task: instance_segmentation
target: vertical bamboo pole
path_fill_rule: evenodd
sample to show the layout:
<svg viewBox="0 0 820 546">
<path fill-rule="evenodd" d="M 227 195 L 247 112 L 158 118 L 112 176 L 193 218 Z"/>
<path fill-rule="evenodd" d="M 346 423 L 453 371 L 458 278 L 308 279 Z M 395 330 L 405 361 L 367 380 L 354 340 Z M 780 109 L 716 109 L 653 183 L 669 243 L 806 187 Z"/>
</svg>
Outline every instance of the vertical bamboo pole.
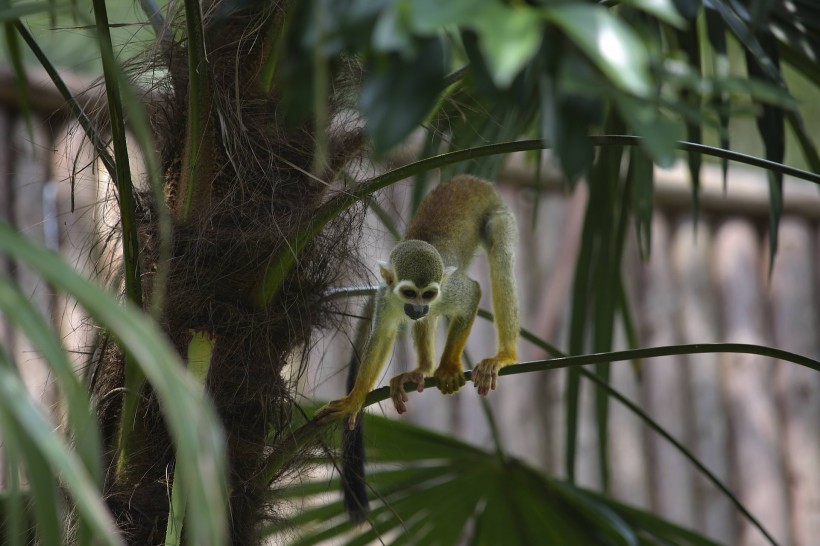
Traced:
<svg viewBox="0 0 820 546">
<path fill-rule="evenodd" d="M 93 256 L 96 245 L 96 233 L 94 221 L 94 210 L 97 192 L 97 177 L 93 167 L 92 151 L 80 126 L 75 121 L 56 130 L 55 148 L 52 158 L 52 169 L 57 186 L 57 222 L 59 230 L 59 246 L 61 255 L 72 265 L 85 276 L 91 276 L 94 268 Z M 61 292 L 55 299 L 55 316 L 56 325 L 74 366 L 78 370 L 89 361 L 87 353 L 93 342 L 93 330 L 89 324 L 87 313 L 71 298 Z"/>
<path fill-rule="evenodd" d="M 11 184 L 11 175 L 12 171 L 11 154 L 8 137 L 10 135 L 11 125 L 10 113 L 7 109 L 0 107 L 0 221 L 11 223 L 12 206 L 11 199 L 12 195 Z M 4 321 L 0 326 L 0 341 L 7 349 L 10 341 L 6 323 Z M 9 264 L 6 256 L 0 255 L 0 274 L 9 275 Z"/>
<path fill-rule="evenodd" d="M 611 473 L 610 480 L 611 493 L 616 497 L 634 506 L 649 510 L 651 505 L 650 476 L 647 470 L 650 465 L 644 437 L 645 430 L 642 421 L 620 403 L 612 401 L 609 410 L 609 453 Z M 642 291 L 642 284 L 639 273 L 642 267 L 636 237 L 627 237 L 623 264 L 624 289 L 633 320 L 638 320 L 635 316 L 637 297 Z M 641 382 L 638 371 L 632 363 L 616 363 L 611 370 L 611 384 L 619 392 L 637 405 L 641 407 Z M 627 348 L 627 342 L 622 320 L 616 321 L 616 349 Z"/>
<path fill-rule="evenodd" d="M 712 238 L 705 217 L 696 226 L 691 218 L 683 220 L 676 229 L 672 248 L 674 269 L 679 291 L 681 343 L 720 342 L 720 322 L 709 265 L 712 246 Z M 730 481 L 729 428 L 722 393 L 721 359 L 715 354 L 702 354 L 684 358 L 691 382 L 691 398 L 686 402 L 692 419 L 692 450 L 707 467 L 726 483 Z M 725 544 L 735 544 L 734 510 L 728 499 L 697 473 L 694 481 L 695 507 L 697 527 L 713 539 Z"/>
<path fill-rule="evenodd" d="M 0 107 L 0 221 L 8 223 L 11 221 L 11 205 L 10 201 L 11 193 L 11 179 L 10 174 L 12 170 L 11 166 L 10 153 L 6 136 L 10 134 L 10 115 L 7 109 Z M 13 351 L 12 342 L 13 340 L 10 329 L 6 321 L 0 321 L 0 345 L 8 351 Z M 5 488 L 6 484 L 5 467 L 5 456 L 4 449 L 0 445 L 0 488 Z M 10 265 L 5 256 L 0 255 L 0 275 L 8 276 L 10 272 Z M 4 442 L 0 431 L 0 443 Z"/>
<path fill-rule="evenodd" d="M 32 241 L 45 245 L 44 218 L 44 187 L 49 177 L 49 159 L 50 139 L 39 120 L 32 120 L 32 132 L 22 117 L 18 117 L 13 124 L 11 132 L 12 160 L 13 164 L 11 188 L 12 198 L 11 216 L 16 228 Z M 40 401 L 42 407 L 47 410 L 52 407 L 54 400 L 53 384 L 49 376 L 49 371 L 25 336 L 18 332 L 14 337 L 14 357 L 29 392 Z M 52 303 L 49 289 L 40 278 L 24 266 L 16 266 L 13 273 L 16 283 L 47 319 L 51 318 Z"/>
<path fill-rule="evenodd" d="M 783 449 L 791 509 L 791 520 L 795 546 L 810 546 L 820 540 L 820 375 L 813 371 L 786 363 L 778 363 L 776 372 L 782 413 Z M 794 217 L 784 217 L 780 224 L 779 248 L 769 288 L 776 346 L 814 358 L 820 357 L 820 344 L 817 337 L 818 333 L 817 290 L 816 249 L 809 224 L 804 220 Z"/>
<path fill-rule="evenodd" d="M 744 504 L 782 544 L 790 544 L 789 521 L 789 504 L 784 485 L 783 463 L 780 448 L 783 442 L 775 402 L 773 362 L 767 358 L 751 355 L 723 355 L 727 373 L 724 382 L 726 401 L 732 429 L 735 488 Z M 761 272 L 766 258 L 760 251 L 758 235 L 747 220 L 734 219 L 726 222 L 717 232 L 714 253 L 717 282 L 722 297 L 725 338 L 727 342 L 767 344 L 770 340 L 766 332 L 764 318 L 767 312 L 762 296 L 764 288 Z M 742 546 L 761 546 L 768 543 L 747 521 L 741 521 L 737 545 Z"/>
<path fill-rule="evenodd" d="M 578 184 L 570 196 L 542 195 L 534 233 L 530 234 L 532 228 L 522 228 L 522 241 L 531 240 L 531 244 L 523 248 L 519 256 L 522 271 L 539 270 L 538 278 L 521 294 L 527 295 L 522 303 L 522 312 L 528 301 L 532 301 L 529 320 L 525 315 L 522 324 L 544 339 L 560 348 L 567 337 L 567 320 L 574 269 L 576 264 L 588 194 L 586 184 Z M 533 379 L 539 386 L 539 392 L 529 402 L 538 409 L 537 413 L 541 423 L 543 450 L 543 460 L 540 464 L 552 475 L 561 476 L 566 468 L 563 458 L 566 450 L 563 444 L 566 436 L 564 428 L 565 403 L 564 399 L 566 370 L 559 370 Z M 546 352 L 527 343 L 521 343 L 522 358 L 526 360 L 544 359 L 550 356 Z M 540 268 L 533 267 L 533 262 L 545 264 Z"/>
<path fill-rule="evenodd" d="M 543 400 L 547 382 L 552 374 L 540 374 L 540 377 L 509 377 L 499 382 L 498 390 L 490 393 L 487 398 L 494 410 L 505 452 L 536 466 L 542 465 L 545 459 L 546 441 L 544 406 L 537 401 Z M 541 201 L 538 205 L 541 214 L 546 213 L 549 206 L 543 196 L 508 186 L 498 185 L 498 191 L 516 216 L 519 234 L 519 245 L 516 251 L 516 262 L 517 294 L 522 324 L 533 324 L 537 298 L 522 298 L 526 294 L 532 294 L 535 287 L 549 285 L 548 273 L 554 266 L 554 254 L 543 250 L 553 247 L 533 230 L 533 214 L 537 199 Z M 496 353 L 496 338 L 494 324 L 484 340 L 483 347 L 471 352 L 476 364 L 483 358 Z M 483 295 L 482 307 L 491 310 L 491 289 L 488 274 L 480 279 Z M 527 343 L 519 341 L 519 359 L 524 353 Z M 471 342 L 482 342 L 482 336 L 471 335 Z M 540 218 L 542 223 L 561 219 L 547 217 Z M 483 256 L 479 260 L 487 274 L 486 260 Z M 526 266 L 521 259 L 525 256 L 531 256 Z M 558 240 L 558 234 L 552 230 L 552 241 Z M 471 382 L 466 385 L 470 392 L 475 390 Z M 491 448 L 492 440 L 487 440 L 486 447 Z M 563 210 L 555 213 L 559 218 Z M 487 322 L 477 318 L 477 322 Z M 512 423 L 516 426 L 503 426 Z"/>
<path fill-rule="evenodd" d="M 677 324 L 679 316 L 679 292 L 674 279 L 669 251 L 670 235 L 667 220 L 657 213 L 653 218 L 651 258 L 649 262 L 645 282 L 642 318 L 643 342 L 648 346 L 667 345 L 679 342 Z M 684 360 L 679 357 L 666 357 L 663 362 L 650 360 L 643 361 L 643 393 L 646 410 L 676 438 L 686 445 L 690 444 L 689 378 Z M 650 469 L 653 507 L 660 515 L 685 526 L 694 526 L 693 471 L 684 458 L 665 441 L 650 432 L 647 437 L 647 444 L 650 457 Z"/>
</svg>

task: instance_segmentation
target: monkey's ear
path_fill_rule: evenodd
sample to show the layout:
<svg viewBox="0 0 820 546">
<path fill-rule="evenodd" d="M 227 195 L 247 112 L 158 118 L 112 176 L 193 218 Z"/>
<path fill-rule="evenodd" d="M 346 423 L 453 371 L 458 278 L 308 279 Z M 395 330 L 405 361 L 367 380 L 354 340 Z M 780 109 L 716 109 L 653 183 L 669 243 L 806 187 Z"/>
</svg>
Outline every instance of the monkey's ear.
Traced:
<svg viewBox="0 0 820 546">
<path fill-rule="evenodd" d="M 457 270 L 457 267 L 453 266 L 446 266 L 444 270 L 442 277 L 442 281 L 444 280 Z"/>
<path fill-rule="evenodd" d="M 381 275 L 384 281 L 388 286 L 392 286 L 395 280 L 395 275 L 393 270 L 389 263 L 390 262 L 380 261 L 378 263 Z"/>
</svg>

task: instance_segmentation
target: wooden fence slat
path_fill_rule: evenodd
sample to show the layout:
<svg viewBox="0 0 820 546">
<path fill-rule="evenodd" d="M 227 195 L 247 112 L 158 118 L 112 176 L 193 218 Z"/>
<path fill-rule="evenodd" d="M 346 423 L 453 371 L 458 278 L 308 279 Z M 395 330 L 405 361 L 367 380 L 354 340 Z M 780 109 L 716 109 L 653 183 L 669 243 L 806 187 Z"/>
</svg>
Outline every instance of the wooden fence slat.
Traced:
<svg viewBox="0 0 820 546">
<path fill-rule="evenodd" d="M 12 193 L 13 197 L 12 218 L 17 229 L 34 242 L 45 245 L 44 220 L 44 186 L 48 179 L 48 153 L 51 143 L 40 119 L 32 119 L 32 129 L 30 133 L 24 118 L 18 117 L 13 124 L 11 143 L 13 158 Z M 53 386 L 48 369 L 25 336 L 16 331 L 14 355 L 23 379 L 28 389 L 40 402 L 44 409 L 50 408 L 54 400 Z M 26 267 L 17 265 L 14 269 L 14 277 L 21 290 L 47 319 L 51 319 L 52 305 L 50 290 L 43 282 L 41 278 Z"/>
<path fill-rule="evenodd" d="M 754 218 L 762 222 L 766 222 L 770 211 L 770 197 L 765 171 L 745 165 L 733 164 L 730 169 L 728 185 L 724 186 L 722 169 L 718 163 L 705 162 L 701 167 L 699 201 L 702 211 L 716 216 L 741 215 L 746 218 Z M 692 193 L 687 162 L 681 159 L 670 169 L 655 167 L 655 202 L 667 211 L 678 210 L 689 212 L 692 210 Z M 814 185 L 790 176 L 783 176 L 783 213 L 792 213 L 816 220 L 820 218 L 820 195 Z"/>
<path fill-rule="evenodd" d="M 638 315 L 642 325 L 642 342 L 647 346 L 667 345 L 677 343 L 678 299 L 678 290 L 675 285 L 669 253 L 670 237 L 667 220 L 662 215 L 654 215 L 652 231 L 651 259 L 647 265 L 643 301 L 643 312 Z M 667 357 L 662 360 L 645 360 L 642 365 L 644 406 L 647 412 L 671 434 L 685 444 L 689 445 L 690 424 L 688 406 L 688 371 L 682 357 Z M 647 444 L 649 455 L 653 505 L 657 513 L 677 523 L 687 526 L 694 526 L 693 470 L 683 457 L 667 441 L 648 431 Z"/>
<path fill-rule="evenodd" d="M 12 168 L 8 138 L 10 137 L 11 125 L 10 112 L 6 109 L 0 107 L 0 221 L 10 223 L 12 214 L 10 198 L 12 194 L 11 189 Z M 0 325 L 0 344 L 9 351 L 13 350 L 11 345 L 12 339 L 10 325 L 4 321 Z M 0 275 L 8 276 L 10 272 L 10 265 L 5 255 L 0 255 Z"/>
<path fill-rule="evenodd" d="M 790 543 L 788 498 L 786 494 L 780 447 L 782 443 L 775 399 L 773 362 L 769 359 L 755 355 L 728 354 L 723 356 L 726 367 L 726 376 L 723 382 L 732 431 L 735 488 L 741 501 L 763 524 L 774 537 L 784 544 Z M 761 270 L 764 259 L 760 250 L 758 235 L 748 221 L 734 218 L 721 226 L 716 235 L 714 253 L 716 275 L 723 305 L 723 318 L 726 342 L 767 344 L 770 340 L 763 321 L 766 314 L 762 295 L 763 289 Z M 740 524 L 738 545 L 743 546 L 762 546 L 768 542 L 744 519 Z"/>
<path fill-rule="evenodd" d="M 792 510 L 791 517 L 795 546 L 812 546 L 820 541 L 820 431 L 820 373 L 788 363 L 777 363 L 778 384 L 782 413 L 785 464 Z M 780 225 L 779 248 L 769 287 L 776 346 L 815 358 L 820 357 L 818 334 L 817 292 L 814 288 L 816 279 L 814 263 L 816 255 L 810 226 L 802 219 L 792 216 L 783 218 Z"/>
<path fill-rule="evenodd" d="M 565 217 L 567 212 L 565 200 L 557 196 L 536 196 L 534 191 L 521 191 L 500 184 L 498 190 L 515 215 L 518 224 L 519 242 L 516 257 L 516 276 L 522 324 L 533 324 L 542 299 L 530 296 L 535 291 L 551 285 L 551 274 L 557 266 L 556 252 L 550 251 L 559 245 L 563 234 L 546 230 L 550 221 Z M 496 408 L 495 419 L 500 424 L 504 449 L 510 454 L 537 466 L 547 466 L 551 457 L 550 441 L 548 435 L 550 421 L 544 404 L 533 401 L 545 401 L 556 380 L 556 372 L 504 377 L 499 383 L 498 389 L 487 396 L 492 408 Z M 497 348 L 494 324 L 484 341 L 478 332 L 471 333 L 467 349 L 476 361 L 494 354 Z M 481 285 L 486 307 L 491 310 L 491 291 L 485 253 L 476 260 L 482 265 Z M 519 357 L 536 352 L 531 344 L 519 339 Z M 536 199 L 540 200 L 537 223 L 533 226 Z M 518 429 L 544 431 L 539 434 L 519 434 Z M 476 390 L 469 382 L 466 386 L 469 391 Z M 528 255 L 532 260 L 521 260 Z M 474 350 L 473 345 L 482 347 Z M 502 426 L 506 423 L 515 426 Z"/>
<path fill-rule="evenodd" d="M 631 412 L 618 403 L 610 400 L 608 437 L 609 445 L 610 485 L 612 495 L 631 505 L 645 509 L 651 509 L 650 475 L 647 470 L 650 466 L 644 443 L 644 428 L 641 421 Z M 630 363 L 621 362 L 613 365 L 611 369 L 611 386 L 623 395 L 639 405 L 641 396 L 641 386 L 636 373 Z"/>
<path fill-rule="evenodd" d="M 608 434 L 609 449 L 610 493 L 615 497 L 634 506 L 647 510 L 651 509 L 650 475 L 647 471 L 650 465 L 645 443 L 645 427 L 642 421 L 630 410 L 615 400 L 610 399 Z M 642 265 L 636 239 L 628 236 L 623 258 L 622 270 L 626 272 L 623 278 L 624 289 L 631 313 L 635 313 L 635 295 L 642 292 L 640 275 L 634 273 L 641 271 Z M 611 386 L 638 406 L 642 405 L 641 397 L 642 393 L 640 373 L 634 366 L 634 362 L 618 362 L 611 366 Z M 623 321 L 618 317 L 616 321 L 615 342 L 613 347 L 617 350 L 629 348 Z"/>
<path fill-rule="evenodd" d="M 0 220 L 7 223 L 11 222 L 11 215 L 10 190 L 12 169 L 8 144 L 11 123 L 9 110 L 0 106 Z M 3 319 L 0 323 L 0 348 L 13 355 L 13 336 L 10 325 Z M 6 481 L 6 476 L 4 450 L 1 445 L 4 441 L 0 430 L 0 488 L 4 488 Z M 0 275 L 5 276 L 10 275 L 10 265 L 5 255 L 0 255 Z"/>
<path fill-rule="evenodd" d="M 581 235 L 588 192 L 585 185 L 579 184 L 570 196 L 541 195 L 536 228 L 522 227 L 522 244 L 518 260 L 523 271 L 537 271 L 539 275 L 532 277 L 522 292 L 522 325 L 560 348 L 565 346 L 567 318 L 575 264 Z M 541 432 L 537 435 L 543 444 L 541 465 L 552 475 L 560 476 L 564 474 L 564 395 L 566 371 L 554 371 L 531 379 L 537 386 L 534 400 L 529 403 L 536 408 L 539 424 L 535 430 Z M 519 345 L 522 360 L 533 360 L 549 358 L 547 352 L 522 340 Z M 564 229 L 554 229 L 561 225 Z"/>
<path fill-rule="evenodd" d="M 82 274 L 90 278 L 94 272 L 96 230 L 94 208 L 96 203 L 98 177 L 94 169 L 90 147 L 79 124 L 73 123 L 54 133 L 60 135 L 55 142 L 55 149 L 52 159 L 52 170 L 57 188 L 57 223 L 60 230 L 59 247 L 61 255 Z M 55 322 L 75 369 L 79 370 L 88 360 L 86 353 L 91 347 L 94 333 L 88 321 L 88 316 L 75 300 L 58 292 L 55 303 Z M 71 176 L 76 174 L 73 184 L 75 209 L 71 212 L 72 190 Z"/>
<path fill-rule="evenodd" d="M 675 232 L 672 253 L 678 289 L 681 343 L 703 343 L 719 341 L 720 327 L 709 265 L 712 246 L 710 228 L 705 218 L 701 219 L 696 226 L 691 218 L 686 218 L 678 226 Z M 690 381 L 691 398 L 686 402 L 692 417 L 692 450 L 710 470 L 728 484 L 730 477 L 729 440 L 729 427 L 722 395 L 721 378 L 722 374 L 720 356 L 713 354 L 701 354 L 684 359 Z M 726 544 L 735 544 L 734 508 L 724 494 L 711 485 L 700 473 L 696 473 L 695 486 L 695 510 L 698 528 L 714 539 Z"/>
</svg>

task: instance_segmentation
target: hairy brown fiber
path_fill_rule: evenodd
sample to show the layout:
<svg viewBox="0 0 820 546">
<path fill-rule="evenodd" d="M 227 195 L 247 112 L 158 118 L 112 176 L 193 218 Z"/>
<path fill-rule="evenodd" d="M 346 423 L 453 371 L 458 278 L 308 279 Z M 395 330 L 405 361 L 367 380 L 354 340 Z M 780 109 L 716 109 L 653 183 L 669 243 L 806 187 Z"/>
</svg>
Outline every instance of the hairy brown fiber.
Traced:
<svg viewBox="0 0 820 546">
<path fill-rule="evenodd" d="M 164 171 L 166 204 L 153 203 L 150 193 L 137 195 L 143 290 L 149 302 L 159 261 L 157 207 L 166 206 L 173 212 L 172 247 L 161 324 L 184 358 L 192 331 L 207 332 L 216 339 L 206 386 L 224 423 L 229 444 L 232 544 L 258 544 L 257 529 L 277 511 L 267 483 L 260 479 L 261 466 L 272 445 L 288 427 L 292 411 L 293 381 L 282 374 L 284 367 L 311 345 L 316 328 L 333 324 L 333 308 L 319 296 L 357 265 L 355 247 L 362 223 L 362 207 L 349 208 L 302 251 L 275 298 L 263 306 L 254 297 L 272 255 L 313 219 L 322 203 L 344 188 L 334 182 L 334 171 L 359 151 L 362 138 L 356 126 L 335 131 L 325 172 L 313 173 L 315 141 L 311 123 L 285 124 L 278 89 L 264 93 L 259 78 L 262 61 L 283 20 L 288 3 L 242 3 L 240 11 L 225 11 L 219 1 L 203 6 L 208 64 L 200 69 L 208 80 L 208 108 L 204 122 L 207 153 L 201 179 L 186 179 L 188 74 L 186 42 L 166 43 L 156 57 L 133 69 L 136 77 L 154 80 L 149 95 L 153 126 Z M 110 459 L 106 488 L 110 506 L 130 545 L 158 544 L 164 540 L 170 481 L 173 474 L 173 449 L 155 397 L 148 385 L 143 389 L 137 425 L 140 440 L 122 472 L 116 472 L 117 429 L 122 399 L 124 357 L 112 342 L 98 349 L 89 384 L 96 398 Z M 188 215 L 179 204 L 189 190 L 183 184 L 195 184 L 194 191 L 206 192 Z M 337 86 L 330 107 L 335 120 L 345 98 L 344 82 L 333 82 Z M 171 28 L 184 27 L 184 21 L 173 21 Z"/>
</svg>

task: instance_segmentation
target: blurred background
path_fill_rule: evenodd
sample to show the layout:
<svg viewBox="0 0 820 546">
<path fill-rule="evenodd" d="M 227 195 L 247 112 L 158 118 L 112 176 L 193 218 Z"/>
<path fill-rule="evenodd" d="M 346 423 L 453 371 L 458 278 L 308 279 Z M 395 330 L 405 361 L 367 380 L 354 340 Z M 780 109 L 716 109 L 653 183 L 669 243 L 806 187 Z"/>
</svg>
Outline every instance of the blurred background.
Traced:
<svg viewBox="0 0 820 546">
<path fill-rule="evenodd" d="M 820 306 L 820 193 L 813 184 L 785 177 L 777 257 L 770 265 L 768 178 L 764 171 L 732 164 L 725 183 L 718 163 L 706 163 L 701 172 L 700 209 L 694 218 L 689 170 L 682 159 L 669 169 L 655 168 L 655 196 L 649 260 L 641 260 L 634 226 L 630 226 L 622 266 L 626 298 L 634 323 L 634 332 L 617 322 L 614 349 L 696 343 L 729 342 L 768 345 L 820 360 L 819 316 Z M 760 356 L 733 354 L 703 354 L 619 362 L 611 367 L 611 384 L 656 420 L 726 484 L 782 545 L 815 546 L 820 536 L 820 373 Z M 60 253 L 81 272 L 106 279 L 115 275 L 119 262 L 116 229 L 119 222 L 109 178 L 95 160 L 82 132 L 67 114 L 61 98 L 38 70 L 28 71 L 32 117 L 23 117 L 13 71 L 0 63 L 0 217 L 33 240 Z M 609 477 L 602 478 L 593 389 L 585 381 L 582 388 L 575 479 L 580 486 L 606 490 L 621 501 L 649 510 L 725 544 L 757 545 L 766 543 L 724 496 L 673 448 L 618 402 L 610 402 L 608 437 Z M 554 157 L 519 153 L 509 156 L 494 181 L 518 217 L 520 238 L 516 269 L 523 327 L 564 351 L 568 347 L 570 299 L 587 203 L 586 184 L 567 185 Z M 567 477 L 565 370 L 504 377 L 488 399 L 506 451 L 557 478 Z M 299 379 L 301 401 L 334 399 L 342 396 L 354 331 L 364 306 L 364 298 L 350 298 L 340 316 L 342 328 L 321 337 L 309 351 L 310 367 Z M 433 389 L 411 396 L 406 420 L 488 448 L 493 440 L 477 395 L 469 386 L 447 398 Z M 96 333 L 77 304 L 22 267 L 13 267 L 0 254 L 0 274 L 10 276 L 55 326 L 79 369 L 86 361 Z M 377 284 L 375 261 L 386 258 L 395 239 L 386 223 L 401 231 L 411 214 L 414 197 L 437 182 L 408 180 L 379 193 L 375 200 L 386 215 L 369 212 L 361 244 L 361 263 L 371 273 L 351 275 L 351 284 Z M 65 71 L 64 78 L 81 100 L 91 104 L 101 100 L 92 87 L 99 70 L 98 56 L 80 32 L 51 32 L 49 19 L 28 21 Z M 0 344 L 15 356 L 29 390 L 49 412 L 58 408 L 52 377 L 27 339 L 0 320 Z M 820 92 L 787 68 L 785 74 L 811 133 L 820 121 Z M 360 179 L 413 160 L 425 137 L 418 135 L 379 164 L 363 162 L 352 175 Z M 737 117 L 729 125 L 733 149 L 755 155 L 764 153 L 751 117 Z M 465 355 L 474 363 L 494 352 L 494 330 L 488 321 L 477 319 Z M 415 367 L 415 354 L 406 332 L 398 341 L 381 384 L 401 371 Z M 143 46 L 142 26 L 125 24 L 114 31 L 124 57 Z M 483 309 L 491 310 L 485 260 L 478 255 L 471 270 L 484 289 Z M 544 360 L 548 354 L 521 339 L 521 360 Z M 122 21 L 144 17 L 131 6 L 111 15 Z M 805 160 L 788 145 L 785 163 L 805 168 Z M 389 401 L 367 410 L 396 418 Z M 718 136 L 706 129 L 703 142 L 715 142 Z M 379 434 L 367 434 L 366 443 L 377 446 Z"/>
<path fill-rule="evenodd" d="M 820 195 L 809 183 L 787 179 L 778 255 L 770 273 L 767 246 L 768 194 L 763 173 L 750 168 L 731 167 L 725 190 L 718 165 L 706 165 L 702 175 L 701 213 L 697 224 L 692 219 L 688 173 L 681 162 L 672 169 L 656 171 L 656 213 L 653 221 L 651 259 L 641 262 L 630 232 L 624 274 L 640 347 L 687 343 L 730 342 L 764 344 L 820 359 L 817 335 Z M 704 354 L 620 362 L 612 367 L 612 385 L 648 412 L 736 492 L 741 500 L 783 544 L 810 546 L 820 533 L 820 375 L 810 370 L 752 355 Z M 43 106 L 34 120 L 34 142 L 13 102 L 7 74 L 0 130 L 0 215 L 31 238 L 61 253 L 83 273 L 106 276 L 115 258 L 107 241 L 117 221 L 107 178 L 88 158 L 75 183 L 74 212 L 70 211 L 70 168 L 89 151 L 78 128 L 53 110 L 61 99 L 45 84 L 33 94 Z M 516 264 L 523 326 L 562 349 L 566 344 L 569 298 L 586 202 L 585 185 L 569 190 L 547 157 L 537 183 L 533 159 L 519 153 L 510 157 L 496 182 L 519 219 L 520 243 Z M 725 498 L 664 440 L 645 428 L 631 412 L 612 401 L 609 433 L 612 495 L 650 510 L 729 545 L 763 543 Z M 506 450 L 555 476 L 564 477 L 564 370 L 501 378 L 498 390 L 489 395 Z M 470 384 L 455 396 L 444 397 L 434 389 L 412 395 L 406 419 L 488 448 L 491 434 Z M 3 274 L 12 275 L 41 310 L 51 317 L 80 367 L 95 334 L 80 309 L 21 268 L 11 271 L 0 261 Z M 302 380 L 302 396 L 328 400 L 342 395 L 355 319 L 345 319 L 345 328 L 319 340 L 311 353 L 311 365 Z M 592 390 L 587 384 L 582 393 L 577 483 L 593 488 L 601 487 Z M 16 354 L 28 387 L 47 409 L 54 404 L 52 379 L 23 336 L 9 336 L 6 325 L 0 332 L 0 342 Z M 362 263 L 370 268 L 369 283 L 376 284 L 375 263 L 388 255 L 394 240 L 377 215 L 369 214 L 362 242 Z M 380 194 L 377 200 L 401 231 L 406 222 L 414 183 L 407 180 Z M 473 363 L 495 351 L 494 329 L 488 321 L 477 319 L 466 352 Z M 396 346 L 382 384 L 395 374 L 416 366 L 410 336 L 403 334 Z M 473 263 L 472 274 L 485 288 L 482 309 L 491 310 L 485 260 L 480 254 Z M 548 355 L 522 339 L 520 346 L 522 360 L 540 360 Z M 363 299 L 349 301 L 346 312 L 361 317 Z M 382 403 L 370 411 L 394 417 L 391 403 Z M 627 349 L 626 333 L 620 327 L 615 349 Z M 402 163 L 410 146 L 390 158 Z M 366 442 L 378 444 L 379 436 L 367 435 Z M 91 82 L 76 76 L 75 86 Z"/>
</svg>

